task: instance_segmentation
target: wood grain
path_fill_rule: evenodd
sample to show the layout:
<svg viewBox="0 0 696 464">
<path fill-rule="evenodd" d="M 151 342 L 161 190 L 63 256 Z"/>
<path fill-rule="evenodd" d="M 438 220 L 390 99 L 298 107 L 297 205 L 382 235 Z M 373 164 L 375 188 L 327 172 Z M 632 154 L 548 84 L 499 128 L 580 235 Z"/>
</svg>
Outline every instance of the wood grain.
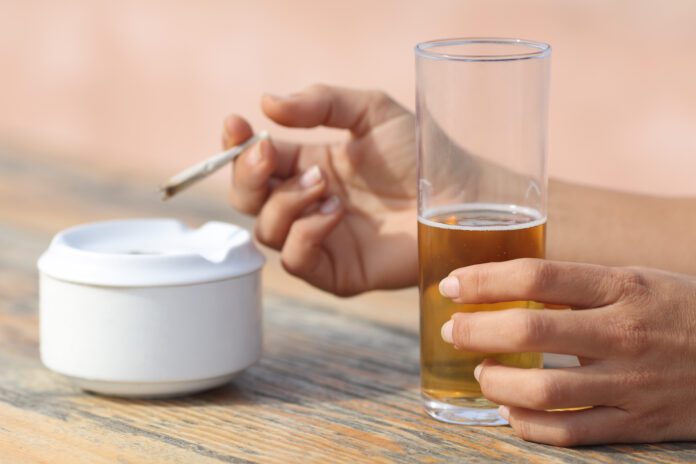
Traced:
<svg viewBox="0 0 696 464">
<path fill-rule="evenodd" d="M 154 193 L 133 180 L 115 182 L 111 176 L 6 156 L 0 158 L 0 411 L 0 463 L 104 463 L 321 462 L 427 463 L 444 462 L 599 462 L 664 463 L 696 461 L 696 444 L 673 444 L 562 449 L 529 443 L 516 439 L 509 427 L 483 428 L 446 425 L 426 417 L 420 406 L 418 386 L 418 339 L 415 329 L 402 321 L 398 309 L 415 312 L 415 306 L 405 309 L 401 300 L 385 311 L 388 294 L 353 301 L 347 306 L 328 304 L 339 300 L 302 299 L 291 281 L 278 271 L 267 273 L 265 304 L 265 353 L 262 361 L 228 386 L 187 398 L 155 401 L 114 399 L 82 393 L 63 378 L 43 368 L 38 360 L 37 305 L 35 261 L 57 229 L 76 223 L 108 218 L 156 215 L 181 217 L 193 222 L 216 219 L 250 222 L 235 215 L 224 205 L 196 195 L 183 195 L 179 202 L 161 206 Z"/>
</svg>

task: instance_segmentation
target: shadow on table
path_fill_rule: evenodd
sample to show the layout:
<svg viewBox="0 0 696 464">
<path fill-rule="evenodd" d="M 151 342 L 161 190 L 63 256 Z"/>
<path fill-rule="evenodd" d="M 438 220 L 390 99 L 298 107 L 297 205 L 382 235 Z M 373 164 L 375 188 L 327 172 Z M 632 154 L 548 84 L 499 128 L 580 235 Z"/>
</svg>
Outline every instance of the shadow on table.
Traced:
<svg viewBox="0 0 696 464">
<path fill-rule="evenodd" d="M 317 308 L 293 308 L 290 301 L 267 308 L 265 353 L 260 362 L 243 373 L 230 383 L 217 389 L 191 396 L 163 401 L 112 399 L 111 401 L 136 401 L 157 406 L 185 406 L 198 407 L 212 405 L 258 404 L 307 404 L 321 402 L 339 402 L 347 400 L 374 400 L 386 397 L 405 396 L 417 400 L 419 381 L 419 356 L 418 337 L 413 333 Z"/>
<path fill-rule="evenodd" d="M 131 402 L 155 406 L 181 406 L 200 407 L 216 405 L 221 406 L 260 404 L 290 404 L 305 405 L 313 403 L 338 402 L 349 400 L 370 400 L 375 401 L 384 396 L 415 396 L 419 383 L 417 363 L 410 369 L 398 368 L 388 365 L 380 364 L 379 360 L 367 357 L 358 357 L 350 359 L 350 366 L 346 366 L 345 359 L 337 357 L 333 359 L 333 366 L 311 366 L 311 362 L 295 357 L 290 352 L 283 356 L 266 358 L 258 365 L 251 368 L 229 383 L 218 388 L 186 397 L 158 400 L 107 398 L 107 401 Z M 326 361 L 331 359 L 323 356 Z"/>
<path fill-rule="evenodd" d="M 652 460 L 659 459 L 659 462 L 685 462 L 682 455 L 686 451 L 696 451 L 696 443 L 692 442 L 669 442 L 671 443 L 648 444 L 632 444 L 604 446 L 587 446 L 578 448 L 579 450 L 598 451 L 609 454 L 620 455 L 642 461 L 642 458 L 649 458 Z M 620 459 L 617 455 L 616 459 Z"/>
</svg>

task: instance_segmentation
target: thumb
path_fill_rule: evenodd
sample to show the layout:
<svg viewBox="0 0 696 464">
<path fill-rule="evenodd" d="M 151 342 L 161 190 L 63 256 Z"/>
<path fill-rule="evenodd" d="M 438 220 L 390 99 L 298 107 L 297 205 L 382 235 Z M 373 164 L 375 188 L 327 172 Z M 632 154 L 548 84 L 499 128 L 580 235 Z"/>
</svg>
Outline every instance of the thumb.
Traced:
<svg viewBox="0 0 696 464">
<path fill-rule="evenodd" d="M 408 112 L 384 92 L 371 90 L 360 90 L 322 85 L 314 85 L 298 93 L 287 96 L 264 95 L 262 99 L 262 108 L 266 115 L 279 124 L 291 127 L 302 127 L 306 128 L 320 126 L 348 129 L 356 136 L 362 136 L 374 127 L 388 120 Z"/>
</svg>

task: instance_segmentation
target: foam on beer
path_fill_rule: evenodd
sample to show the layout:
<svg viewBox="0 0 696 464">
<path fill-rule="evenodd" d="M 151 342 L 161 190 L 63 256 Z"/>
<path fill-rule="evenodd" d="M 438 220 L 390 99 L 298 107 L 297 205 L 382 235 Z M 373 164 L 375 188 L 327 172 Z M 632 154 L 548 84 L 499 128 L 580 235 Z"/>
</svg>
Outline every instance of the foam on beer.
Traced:
<svg viewBox="0 0 696 464">
<path fill-rule="evenodd" d="M 418 222 L 429 226 L 448 229 L 480 231 L 503 230 L 513 230 L 533 227 L 546 223 L 546 217 L 537 210 L 533 208 L 509 204 L 483 203 L 462 203 L 427 209 L 418 217 Z M 458 216 L 468 212 L 479 215 L 487 212 L 491 213 L 491 219 L 473 217 L 465 219 L 466 224 L 458 220 L 456 224 L 449 224 L 429 219 L 435 217 L 441 218 L 448 214 Z"/>
</svg>

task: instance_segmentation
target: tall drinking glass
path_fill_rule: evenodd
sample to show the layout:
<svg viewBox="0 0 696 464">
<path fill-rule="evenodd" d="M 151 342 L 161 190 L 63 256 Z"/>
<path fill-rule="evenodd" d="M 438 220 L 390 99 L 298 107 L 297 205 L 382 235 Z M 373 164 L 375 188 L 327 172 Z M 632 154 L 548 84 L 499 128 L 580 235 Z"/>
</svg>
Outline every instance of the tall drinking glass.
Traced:
<svg viewBox="0 0 696 464">
<path fill-rule="evenodd" d="M 447 422 L 478 425 L 498 425 L 507 423 L 497 414 L 497 406 L 484 398 L 473 374 L 474 368 L 488 357 L 506 365 L 527 368 L 542 367 L 542 353 L 479 353 L 458 351 L 441 339 L 441 326 L 456 312 L 491 311 L 512 308 L 542 308 L 540 304 L 530 301 L 519 301 L 490 304 L 456 304 L 439 294 L 438 283 L 452 271 L 468 265 L 527 257 L 544 258 L 547 197 L 546 142 L 550 48 L 548 44 L 514 39 L 467 38 L 427 42 L 416 45 L 417 112 L 419 177 L 418 232 L 420 283 L 421 386 L 425 409 L 434 418 Z"/>
</svg>

